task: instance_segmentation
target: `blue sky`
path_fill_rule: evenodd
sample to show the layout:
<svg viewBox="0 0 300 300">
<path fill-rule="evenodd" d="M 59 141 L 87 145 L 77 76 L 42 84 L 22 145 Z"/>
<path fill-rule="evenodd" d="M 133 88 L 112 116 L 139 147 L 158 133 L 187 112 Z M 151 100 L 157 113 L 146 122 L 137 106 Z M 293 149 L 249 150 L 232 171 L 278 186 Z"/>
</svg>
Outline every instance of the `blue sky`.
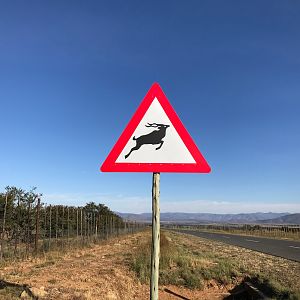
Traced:
<svg viewBox="0 0 300 300">
<path fill-rule="evenodd" d="M 115 210 L 126 212 L 145 212 L 151 210 L 151 174 L 125 173 L 100 173 L 99 168 L 153 82 L 159 82 L 171 103 L 212 168 L 212 174 L 161 174 L 161 211 L 213 212 L 224 213 L 264 211 L 279 211 L 300 212 L 300 59 L 299 18 L 300 4 L 295 1 L 171 1 L 1 1 L 0 6 L 0 101 L 1 105 L 0 190 L 9 184 L 27 189 L 35 185 L 44 195 L 44 202 L 77 205 L 90 201 L 105 203 Z"/>
</svg>

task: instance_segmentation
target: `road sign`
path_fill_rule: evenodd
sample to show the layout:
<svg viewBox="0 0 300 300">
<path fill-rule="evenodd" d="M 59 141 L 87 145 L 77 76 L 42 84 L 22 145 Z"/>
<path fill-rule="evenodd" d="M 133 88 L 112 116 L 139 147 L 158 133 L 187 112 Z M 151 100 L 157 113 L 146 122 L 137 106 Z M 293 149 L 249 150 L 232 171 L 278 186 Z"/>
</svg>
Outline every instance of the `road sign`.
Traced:
<svg viewBox="0 0 300 300">
<path fill-rule="evenodd" d="M 152 191 L 152 234 L 151 259 L 150 300 L 158 300 L 159 259 L 160 245 L 160 207 L 159 202 L 160 172 L 193 172 L 206 173 L 210 172 L 210 168 L 194 142 L 182 123 L 158 84 L 154 83 L 148 92 L 127 126 L 101 167 L 101 171 L 106 172 L 153 172 Z"/>
<path fill-rule="evenodd" d="M 101 167 L 101 171 L 106 172 L 181 172 L 206 173 L 210 172 L 210 168 L 194 142 L 182 123 L 159 85 L 155 82 L 148 92 L 127 126 Z"/>
</svg>

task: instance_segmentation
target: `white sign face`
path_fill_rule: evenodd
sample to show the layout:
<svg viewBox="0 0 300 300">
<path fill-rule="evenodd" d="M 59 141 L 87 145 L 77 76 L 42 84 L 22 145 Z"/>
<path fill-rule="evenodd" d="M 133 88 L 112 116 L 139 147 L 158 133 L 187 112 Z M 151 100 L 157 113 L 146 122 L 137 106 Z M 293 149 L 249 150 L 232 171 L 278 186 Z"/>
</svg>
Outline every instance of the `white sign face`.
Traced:
<svg viewBox="0 0 300 300">
<path fill-rule="evenodd" d="M 185 145 L 162 107 L 157 98 L 155 98 L 142 119 L 124 148 L 118 157 L 115 163 L 185 163 L 194 164 L 196 163 L 193 157 Z"/>
</svg>

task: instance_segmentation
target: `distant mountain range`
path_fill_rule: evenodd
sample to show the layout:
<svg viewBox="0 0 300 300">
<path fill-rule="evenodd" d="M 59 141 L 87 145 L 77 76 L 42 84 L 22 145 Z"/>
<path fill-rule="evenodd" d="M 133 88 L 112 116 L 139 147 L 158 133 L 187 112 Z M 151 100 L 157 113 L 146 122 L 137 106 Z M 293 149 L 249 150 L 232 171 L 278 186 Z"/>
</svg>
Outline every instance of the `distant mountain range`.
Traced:
<svg viewBox="0 0 300 300">
<path fill-rule="evenodd" d="M 292 214 L 286 215 L 276 218 L 272 219 L 262 220 L 261 224 L 262 223 L 273 224 L 289 224 L 300 225 L 300 213 L 295 213 L 297 214 Z"/>
<path fill-rule="evenodd" d="M 198 213 L 161 213 L 161 221 L 164 223 L 187 223 L 191 224 L 216 223 L 258 223 L 291 224 L 300 224 L 300 214 L 280 213 L 271 213 L 273 212 L 264 213 L 258 212 L 256 213 L 225 214 Z M 116 213 L 122 217 L 122 218 L 133 221 L 146 222 L 151 222 L 151 213 L 134 214 L 130 213 Z"/>
</svg>

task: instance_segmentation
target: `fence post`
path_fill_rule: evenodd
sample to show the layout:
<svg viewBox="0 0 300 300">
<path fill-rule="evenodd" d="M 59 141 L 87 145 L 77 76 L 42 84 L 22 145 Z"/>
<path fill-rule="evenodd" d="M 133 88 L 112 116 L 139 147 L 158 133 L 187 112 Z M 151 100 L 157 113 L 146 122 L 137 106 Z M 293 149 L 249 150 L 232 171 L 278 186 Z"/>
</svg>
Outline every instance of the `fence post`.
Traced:
<svg viewBox="0 0 300 300">
<path fill-rule="evenodd" d="M 69 241 L 70 233 L 69 218 L 69 205 L 67 208 L 67 243 L 69 249 Z"/>
<path fill-rule="evenodd" d="M 18 194 L 17 197 L 18 198 L 17 205 L 17 217 L 16 234 L 15 240 L 14 251 L 14 255 L 18 254 L 17 253 L 18 244 L 19 232 L 19 224 L 20 208 L 20 194 Z"/>
<path fill-rule="evenodd" d="M 39 223 L 40 207 L 40 198 L 38 198 L 36 209 L 36 224 L 35 228 L 36 226 L 35 235 L 35 253 L 37 256 L 38 251 L 38 247 L 39 233 Z"/>
<path fill-rule="evenodd" d="M 4 209 L 3 224 L 1 236 L 1 244 L 0 257 L 1 261 L 3 259 L 4 245 L 4 236 L 5 230 L 6 214 L 7 208 L 8 196 L 8 192 L 6 192 L 5 203 Z"/>
<path fill-rule="evenodd" d="M 81 236 L 81 240 L 83 236 L 82 230 L 83 232 L 83 223 L 82 225 L 83 221 L 83 216 L 82 207 L 81 209 L 81 214 L 80 212 L 81 216 L 80 219 L 81 217 L 81 226 L 80 224 L 81 230 L 80 229 Z"/>
<path fill-rule="evenodd" d="M 50 204 L 49 209 L 49 252 L 51 248 L 51 243 L 52 227 L 52 221 L 51 223 L 52 219 L 51 221 L 52 217 L 52 208 Z"/>
<path fill-rule="evenodd" d="M 108 239 L 108 217 L 109 216 L 105 215 L 105 227 L 106 235 L 106 239 Z"/>
<path fill-rule="evenodd" d="M 57 243 L 58 237 L 58 205 L 56 205 L 56 230 L 55 234 L 56 238 L 56 246 L 59 244 Z"/>
<path fill-rule="evenodd" d="M 62 225 L 61 229 L 62 228 L 61 238 L 62 237 L 64 236 L 64 206 L 62 206 L 62 214 L 61 221 L 62 219 L 61 223 L 62 222 L 61 226 Z M 63 246 L 63 241 L 62 244 Z"/>
<path fill-rule="evenodd" d="M 85 219 L 86 233 L 87 241 L 89 241 L 90 237 L 90 214 L 87 210 L 85 217 Z"/>
<path fill-rule="evenodd" d="M 26 250 L 26 256 L 27 258 L 29 254 L 30 244 L 30 224 L 31 222 L 30 217 L 31 203 L 29 199 L 28 201 L 27 218 L 27 233 Z"/>
<path fill-rule="evenodd" d="M 95 219 L 95 237 L 97 241 L 98 239 L 98 227 L 99 213 L 97 213 Z"/>
<path fill-rule="evenodd" d="M 79 226 L 78 211 L 78 206 L 76 209 L 76 233 L 77 239 L 78 241 L 79 231 Z"/>
</svg>

